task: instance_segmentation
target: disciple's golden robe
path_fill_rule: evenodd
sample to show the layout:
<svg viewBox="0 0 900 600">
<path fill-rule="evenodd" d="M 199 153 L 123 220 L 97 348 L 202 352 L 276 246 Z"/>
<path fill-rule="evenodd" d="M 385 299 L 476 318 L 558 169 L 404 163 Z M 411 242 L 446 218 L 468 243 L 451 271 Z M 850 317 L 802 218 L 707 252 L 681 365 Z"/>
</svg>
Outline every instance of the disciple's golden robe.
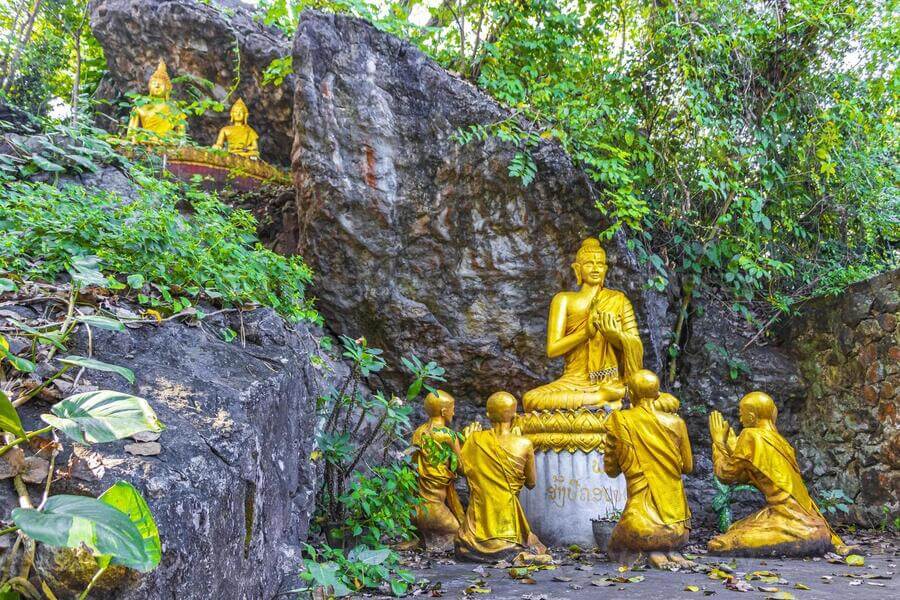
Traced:
<svg viewBox="0 0 900 600">
<path fill-rule="evenodd" d="M 675 550 L 687 542 L 690 528 L 690 516 L 681 476 L 692 469 L 692 464 L 685 464 L 681 435 L 686 440 L 687 431 L 682 420 L 677 418 L 661 418 L 647 404 L 620 411 L 614 411 L 607 422 L 607 437 L 604 467 L 608 476 L 613 477 L 624 474 L 627 485 L 627 501 L 621 517 L 612 534 L 609 544 L 610 552 L 629 550 L 646 552 Z"/>
<path fill-rule="evenodd" d="M 570 335 L 587 329 L 592 310 L 615 314 L 622 332 L 622 348 L 616 348 L 599 333 L 565 355 L 565 365 L 563 375 L 557 380 L 526 392 L 522 400 L 525 411 L 570 409 L 599 404 L 601 398 L 607 398 L 610 394 L 603 394 L 602 389 L 611 390 L 617 399 L 624 397 L 625 387 L 622 382 L 634 372 L 642 367 L 643 352 L 636 321 L 631 304 L 625 295 L 617 290 L 601 289 L 590 306 L 580 311 L 573 310 L 567 313 L 565 335 Z"/>
<path fill-rule="evenodd" d="M 417 506 L 417 526 L 424 539 L 426 547 L 431 546 L 429 538 L 447 536 L 450 544 L 464 516 L 464 512 L 453 483 L 456 476 L 446 463 L 431 464 L 423 449 L 425 446 L 423 437 L 430 437 L 438 444 L 451 441 L 449 433 L 432 427 L 431 423 L 425 423 L 416 429 L 412 437 L 412 443 L 418 448 L 413 457 L 418 476 L 419 495 L 423 502 Z M 441 540 L 436 540 L 439 546 Z"/>
<path fill-rule="evenodd" d="M 461 449 L 460 459 L 469 484 L 470 497 L 468 506 L 457 535 L 457 552 L 478 559 L 489 557 L 500 559 L 510 557 L 523 551 L 542 554 L 546 549 L 531 531 L 517 495 L 525 483 L 524 471 L 528 453 L 522 453 L 515 445 L 521 443 L 522 438 L 514 436 L 504 439 L 492 429 L 472 433 Z"/>
<path fill-rule="evenodd" d="M 758 427 L 742 429 L 731 455 L 724 455 L 714 447 L 714 465 L 716 477 L 728 484 L 752 484 L 765 495 L 767 505 L 759 511 L 734 523 L 727 532 L 712 539 L 707 547 L 713 552 L 754 555 L 767 554 L 810 555 L 821 554 L 844 545 L 839 537 L 834 534 L 809 495 L 801 476 L 793 448 L 777 431 Z"/>
</svg>

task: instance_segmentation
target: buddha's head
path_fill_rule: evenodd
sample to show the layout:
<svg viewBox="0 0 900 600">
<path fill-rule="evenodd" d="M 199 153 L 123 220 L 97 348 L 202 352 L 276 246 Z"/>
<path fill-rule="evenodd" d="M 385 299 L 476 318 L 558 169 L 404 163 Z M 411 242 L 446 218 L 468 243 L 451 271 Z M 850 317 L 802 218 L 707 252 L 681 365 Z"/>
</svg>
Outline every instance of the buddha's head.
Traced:
<svg viewBox="0 0 900 600">
<path fill-rule="evenodd" d="M 632 405 L 637 406 L 646 401 L 651 401 L 656 400 L 659 396 L 659 389 L 660 383 L 656 374 L 649 370 L 645 369 L 641 369 L 632 374 L 627 383 Z"/>
<path fill-rule="evenodd" d="M 505 423 L 510 423 L 515 416 L 517 407 L 517 399 L 511 394 L 504 391 L 500 391 L 492 394 L 487 401 L 487 415 L 492 424 Z"/>
<path fill-rule="evenodd" d="M 168 74 L 166 65 L 164 61 L 160 59 L 157 69 L 151 76 L 149 80 L 149 93 L 151 97 L 157 98 L 168 99 L 172 86 L 171 81 Z"/>
<path fill-rule="evenodd" d="M 429 418 L 443 418 L 446 423 L 451 423 L 455 413 L 455 399 L 448 393 L 442 390 L 437 390 L 436 393 L 429 393 L 424 400 L 424 405 L 425 411 Z"/>
<path fill-rule="evenodd" d="M 757 427 L 764 426 L 768 424 L 774 425 L 777 418 L 777 408 L 773 400 L 768 394 L 758 391 L 754 391 L 744 396 L 739 403 L 739 411 L 740 421 L 743 427 Z"/>
<path fill-rule="evenodd" d="M 579 285 L 586 284 L 603 286 L 607 270 L 606 254 L 599 242 L 596 238 L 587 238 L 582 243 L 576 254 L 575 262 L 571 265 Z"/>
<path fill-rule="evenodd" d="M 231 108 L 230 115 L 232 123 L 246 125 L 248 118 L 248 109 L 245 103 L 240 99 L 238 99 Z"/>
</svg>

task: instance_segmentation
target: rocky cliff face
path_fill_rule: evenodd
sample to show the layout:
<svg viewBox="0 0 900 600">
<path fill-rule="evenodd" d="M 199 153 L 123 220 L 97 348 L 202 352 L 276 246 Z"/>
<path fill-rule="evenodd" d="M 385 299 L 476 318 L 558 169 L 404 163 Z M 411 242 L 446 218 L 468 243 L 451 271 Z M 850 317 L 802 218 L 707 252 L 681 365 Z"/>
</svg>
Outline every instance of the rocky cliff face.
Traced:
<svg viewBox="0 0 900 600">
<path fill-rule="evenodd" d="M 805 468 L 821 490 L 842 489 L 852 500 L 851 520 L 866 526 L 878 526 L 885 518 L 889 524 L 900 512 L 900 347 L 900 271 L 896 270 L 852 286 L 838 297 L 816 300 L 803 309 L 802 316 L 789 324 L 786 333 L 786 344 L 797 363 L 805 385 L 802 396 L 789 408 L 799 436 L 799 451 Z"/>
<path fill-rule="evenodd" d="M 510 114 L 470 84 L 451 75 L 411 45 L 356 19 L 307 11 L 302 15 L 293 48 L 296 82 L 292 167 L 299 217 L 298 247 L 279 249 L 299 252 L 319 275 L 315 283 L 320 307 L 330 325 L 342 334 L 365 335 L 372 345 L 384 348 L 394 364 L 400 354 L 435 360 L 448 370 L 448 388 L 472 406 L 483 402 L 489 393 L 503 388 L 517 394 L 558 376 L 562 363 L 548 361 L 544 350 L 547 312 L 553 293 L 576 286 L 570 266 L 581 239 L 602 230 L 590 183 L 556 144 L 545 142 L 536 150 L 537 176 L 527 188 L 507 173 L 515 148 L 495 141 L 462 145 L 453 139 L 456 131 L 474 124 L 491 124 L 510 118 Z M 659 369 L 668 329 L 665 298 L 641 289 L 647 279 L 621 238 L 606 245 L 613 265 L 607 285 L 627 291 L 635 305 L 646 344 L 645 361 L 648 367 Z"/>
<path fill-rule="evenodd" d="M 203 146 L 214 143 L 219 128 L 228 123 L 230 104 L 241 97 L 250 109 L 249 123 L 260 133 L 260 149 L 264 159 L 275 164 L 285 164 L 289 157 L 292 139 L 291 128 L 291 106 L 294 78 L 290 74 L 280 86 L 262 86 L 263 72 L 274 59 L 286 57 L 290 52 L 289 40 L 279 31 L 255 21 L 249 8 L 238 0 L 218 0 L 206 3 L 189 0 L 92 0 L 90 17 L 91 29 L 104 50 L 109 72 L 98 94 L 109 99 L 123 99 L 126 92 L 147 94 L 147 83 L 159 60 L 166 60 L 171 78 L 184 77 L 182 82 L 176 81 L 173 96 L 188 100 L 189 79 L 209 81 L 212 87 L 199 86 L 209 97 L 227 104 L 223 113 L 210 112 L 189 119 L 188 135 Z M 117 115 L 120 121 L 128 118 L 122 113 Z"/>
<path fill-rule="evenodd" d="M 83 447 L 66 442 L 53 492 L 98 495 L 118 479 L 133 482 L 147 500 L 157 522 L 163 544 L 161 566 L 145 576 L 102 580 L 95 597 L 122 600 L 177 598 L 184 600 L 234 599 L 255 600 L 274 597 L 282 584 L 295 583 L 300 542 L 305 539 L 315 498 L 315 473 L 309 458 L 313 446 L 315 400 L 327 379 L 328 361 L 320 371 L 309 362 L 317 347 L 309 327 L 288 325 L 269 309 L 244 313 L 242 323 L 236 312 L 211 316 L 194 327 L 172 322 L 149 324 L 120 333 L 94 329 L 92 341 L 82 336 L 69 351 L 86 356 L 89 343 L 96 359 L 132 368 L 137 378 L 134 386 L 115 375 L 86 370 L 78 385 L 125 391 L 146 398 L 165 424 L 158 455 L 141 456 L 128 451 L 131 440 Z M 88 583 L 50 552 L 39 554 L 39 566 L 53 584 L 59 598 L 70 597 Z M 38 424 L 38 417 L 49 405 L 35 399 L 22 409 L 27 425 Z M 226 326 L 240 332 L 242 324 L 246 342 L 224 343 L 219 334 Z M 6 306 L 4 316 L 15 313 L 19 319 L 34 316 L 29 304 Z M 18 505 L 11 484 L 0 486 L 6 507 Z M 40 498 L 37 486 L 31 496 Z"/>
</svg>

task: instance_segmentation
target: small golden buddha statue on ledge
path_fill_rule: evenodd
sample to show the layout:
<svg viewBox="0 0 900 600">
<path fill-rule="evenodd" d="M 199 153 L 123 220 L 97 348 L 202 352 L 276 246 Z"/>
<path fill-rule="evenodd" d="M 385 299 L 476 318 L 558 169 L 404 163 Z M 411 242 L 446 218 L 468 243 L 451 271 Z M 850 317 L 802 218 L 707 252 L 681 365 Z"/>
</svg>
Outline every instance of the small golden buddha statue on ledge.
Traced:
<svg viewBox="0 0 900 600">
<path fill-rule="evenodd" d="M 606 255 L 597 238 L 588 238 L 583 241 L 572 266 L 580 289 L 574 292 L 566 291 L 557 293 L 551 302 L 547 330 L 547 353 L 550 358 L 565 356 L 564 372 L 559 379 L 526 392 L 522 398 L 525 411 L 571 410 L 586 407 L 598 407 L 619 408 L 625 393 L 625 380 L 642 366 L 643 350 L 631 304 L 622 292 L 603 288 L 607 270 Z"/>
<path fill-rule="evenodd" d="M 469 503 L 455 540 L 456 553 L 459 558 L 480 561 L 510 560 L 522 553 L 526 555 L 545 555 L 546 548 L 531 530 L 517 495 L 523 487 L 534 488 L 536 481 L 535 457 L 533 444 L 514 430 L 511 424 L 517 408 L 516 398 L 507 392 L 496 392 L 487 399 L 487 413 L 492 429 L 479 431 L 467 426 L 467 436 L 460 453 L 460 467 L 467 478 L 470 491 Z"/>
<path fill-rule="evenodd" d="M 213 147 L 217 149 L 225 149 L 232 154 L 255 160 L 259 160 L 258 140 L 259 136 L 255 130 L 247 124 L 248 118 L 248 110 L 246 104 L 239 98 L 232 107 L 230 113 L 231 123 L 220 130 L 216 141 Z"/>
<path fill-rule="evenodd" d="M 450 467 L 449 460 L 436 460 L 437 456 L 429 456 L 429 449 L 437 445 L 447 445 L 458 457 L 460 450 L 459 443 L 448 428 L 454 417 L 455 399 L 446 392 L 439 390 L 426 396 L 424 406 L 428 421 L 414 430 L 411 443 L 417 448 L 412 458 L 416 469 L 421 503 L 417 505 L 415 522 L 419 533 L 421 543 L 426 550 L 447 551 L 452 550 L 455 535 L 464 516 L 464 511 L 454 486 L 457 475 Z"/>
<path fill-rule="evenodd" d="M 676 414 L 680 402 L 673 396 L 659 393 L 659 378 L 650 370 L 639 370 L 628 380 L 631 408 L 612 412 L 606 424 L 604 470 L 609 477 L 624 475 L 627 485 L 627 501 L 621 517 L 612 534 L 609 544 L 609 555 L 624 564 L 630 563 L 641 554 L 647 554 L 650 564 L 660 568 L 690 566 L 689 562 L 677 551 L 688 542 L 691 516 L 684 489 L 682 476 L 693 471 L 693 459 L 685 422 Z"/>
<path fill-rule="evenodd" d="M 708 545 L 709 553 L 745 556 L 804 556 L 821 555 L 833 550 L 846 554 L 849 550 L 832 530 L 807 491 L 792 447 L 776 428 L 777 409 L 772 397 L 757 390 L 746 395 L 740 401 L 739 410 L 742 432 L 737 436 L 719 412 L 713 412 L 709 419 L 715 476 L 727 484 L 752 484 L 766 497 L 766 507 L 732 524 L 728 531 L 711 539 Z"/>
<path fill-rule="evenodd" d="M 150 98 L 149 102 L 135 106 L 132 111 L 128 125 L 126 137 L 130 142 L 157 143 L 178 140 L 185 137 L 186 127 L 186 117 L 184 113 L 168 100 L 172 87 L 165 62 L 160 60 L 157 69 L 150 77 L 148 88 Z"/>
</svg>

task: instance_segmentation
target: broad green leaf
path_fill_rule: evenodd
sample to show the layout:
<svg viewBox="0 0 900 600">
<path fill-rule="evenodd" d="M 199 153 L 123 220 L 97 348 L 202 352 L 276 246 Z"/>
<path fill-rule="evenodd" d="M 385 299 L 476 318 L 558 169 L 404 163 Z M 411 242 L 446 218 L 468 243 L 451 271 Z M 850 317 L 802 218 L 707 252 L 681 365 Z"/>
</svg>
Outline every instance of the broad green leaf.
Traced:
<svg viewBox="0 0 900 600">
<path fill-rule="evenodd" d="M 9 583 L 5 583 L 0 589 L 0 600 L 21 600 L 20 594 L 11 587 Z"/>
<path fill-rule="evenodd" d="M 25 508 L 17 508 L 12 511 L 13 522 L 29 537 L 52 546 L 77 548 L 84 544 L 96 555 L 109 555 L 113 563 L 141 570 L 150 560 L 146 554 L 144 541 L 140 532 L 128 515 L 108 504 L 90 497 L 69 495 L 55 495 L 48 499 L 42 511 Z"/>
<path fill-rule="evenodd" d="M 18 438 L 25 437 L 25 432 L 19 416 L 16 409 L 4 392 L 0 389 L 0 429 L 12 433 Z"/>
<path fill-rule="evenodd" d="M 5 292 L 12 292 L 17 291 L 18 287 L 14 281 L 8 278 L 0 278 L 0 293 Z"/>
<path fill-rule="evenodd" d="M 96 443 L 108 442 L 128 437 L 142 431 L 160 432 L 165 428 L 145 399 L 128 394 L 107 390 L 100 390 L 73 395 L 54 405 L 51 409 L 52 414 L 42 414 L 40 419 L 61 431 L 74 440 L 80 443 Z"/>
<path fill-rule="evenodd" d="M 141 534 L 148 561 L 142 568 L 134 567 L 143 572 L 147 572 L 155 568 L 161 560 L 161 543 L 156 523 L 146 502 L 136 488 L 126 481 L 119 481 L 100 496 L 99 500 L 113 507 L 127 515 Z"/>
<path fill-rule="evenodd" d="M 93 359 L 76 355 L 71 355 L 58 359 L 60 363 L 71 365 L 79 366 L 95 370 L 117 373 L 127 380 L 132 384 L 136 381 L 133 371 L 128 368 L 103 362 L 98 360 Z"/>
<path fill-rule="evenodd" d="M 142 274 L 132 274 L 127 277 L 127 282 L 130 287 L 134 289 L 140 289 L 143 287 L 145 280 Z"/>
<path fill-rule="evenodd" d="M 0 355 L 8 360 L 13 366 L 13 367 L 19 371 L 29 373 L 35 371 L 36 365 L 29 360 L 19 357 L 11 353 L 4 345 L 0 344 Z"/>
<path fill-rule="evenodd" d="M 10 321 L 18 328 L 27 333 L 36 337 L 36 338 L 48 341 L 62 351 L 66 351 L 67 349 L 62 343 L 61 335 L 58 331 L 48 332 L 43 332 L 28 325 L 11 318 Z"/>
<path fill-rule="evenodd" d="M 92 286 L 105 287 L 107 284 L 107 278 L 103 275 L 99 269 L 99 258 L 95 256 L 81 256 L 73 258 L 72 265 L 68 270 L 73 282 L 81 286 Z"/>
<path fill-rule="evenodd" d="M 76 321 L 92 326 L 104 329 L 114 330 L 121 332 L 125 330 L 124 324 L 120 321 L 110 318 L 97 315 L 84 315 L 76 317 Z"/>
</svg>

